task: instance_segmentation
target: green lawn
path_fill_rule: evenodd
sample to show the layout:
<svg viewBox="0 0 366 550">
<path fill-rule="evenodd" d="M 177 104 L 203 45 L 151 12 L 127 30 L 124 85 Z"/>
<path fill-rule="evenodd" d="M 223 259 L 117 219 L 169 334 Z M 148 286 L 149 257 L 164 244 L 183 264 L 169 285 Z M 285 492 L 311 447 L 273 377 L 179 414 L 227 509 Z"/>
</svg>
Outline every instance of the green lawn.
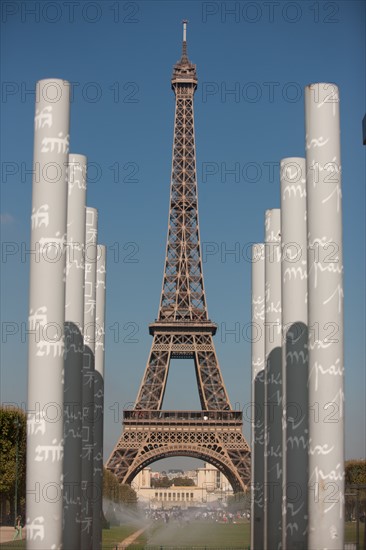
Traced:
<svg viewBox="0 0 366 550">
<path fill-rule="evenodd" d="M 250 542 L 250 527 L 248 523 L 224 524 L 205 522 L 192 522 L 188 524 L 180 525 L 172 521 L 167 524 L 156 522 L 137 539 L 134 544 L 129 547 L 130 550 L 141 550 L 145 547 L 156 548 L 160 549 L 161 545 L 165 550 L 176 547 L 193 548 L 191 547 L 213 548 L 248 549 Z M 112 550 L 120 542 L 139 529 L 136 525 L 125 525 L 120 527 L 114 527 L 108 530 L 103 530 L 103 550 Z M 348 521 L 345 525 L 345 539 L 347 543 L 356 542 L 356 523 Z M 0 544 L 1 550 L 26 550 L 25 540 Z M 360 522 L 360 541 L 362 544 L 365 525 Z"/>
<path fill-rule="evenodd" d="M 160 523 L 154 523 L 144 536 L 145 540 L 139 540 L 129 548 L 136 550 L 143 548 L 144 543 L 149 547 L 163 547 L 167 548 L 182 547 L 190 548 L 194 547 L 211 548 L 219 548 L 223 550 L 226 548 L 248 549 L 250 542 L 250 527 L 248 523 L 228 524 L 224 524 L 207 522 L 192 522 L 188 524 L 179 525 L 177 522 L 172 521 L 167 524 Z"/>
<path fill-rule="evenodd" d="M 349 543 L 353 542 L 355 543 L 357 539 L 356 538 L 356 522 L 346 522 L 345 525 L 345 542 Z M 365 524 L 360 522 L 360 546 L 363 541 L 364 534 Z"/>
<path fill-rule="evenodd" d="M 188 525 L 180 525 L 172 521 L 167 525 L 160 522 L 156 522 L 135 541 L 129 548 L 132 550 L 142 549 L 146 546 L 158 546 L 160 550 L 160 546 L 172 547 L 173 546 L 184 546 L 190 548 L 193 546 L 200 546 L 208 548 L 213 547 L 219 548 L 223 550 L 226 548 L 237 548 L 245 549 L 249 547 L 250 537 L 250 529 L 249 524 L 234 524 L 228 525 L 206 522 L 193 522 Z M 139 527 L 126 525 L 121 527 L 114 527 L 108 530 L 103 530 L 103 550 L 111 550 L 120 542 L 136 531 Z M 25 541 L 16 541 L 12 543 L 6 543 L 0 546 L 2 550 L 25 550 Z"/>
<path fill-rule="evenodd" d="M 130 546 L 130 550 L 141 550 L 145 547 L 153 548 L 156 547 L 160 550 L 160 546 L 166 549 L 177 547 L 183 547 L 190 548 L 194 547 L 211 548 L 219 548 L 223 550 L 226 548 L 248 549 L 250 544 L 250 525 L 247 523 L 231 524 L 225 524 L 205 522 L 193 522 L 187 525 L 180 525 L 172 521 L 167 525 L 160 522 L 156 522 L 137 539 L 134 544 Z M 352 522 L 345 523 L 345 543 L 356 543 L 356 523 Z M 360 523 L 360 544 L 363 540 L 365 525 Z"/>
<path fill-rule="evenodd" d="M 21 540 L 16 540 L 18 541 L 4 543 L 0 544 L 1 550 L 25 550 L 26 546 L 26 542 L 25 540 L 19 541 Z"/>
<path fill-rule="evenodd" d="M 130 525 L 125 525 L 121 527 L 114 527 L 108 530 L 103 530 L 102 546 L 103 550 L 107 550 L 112 549 L 119 543 L 133 533 L 138 530 L 138 527 Z M 17 541 L 0 544 L 1 550 L 25 550 L 26 546 L 25 540 L 21 541 Z"/>
<path fill-rule="evenodd" d="M 113 527 L 109 529 L 104 529 L 102 537 L 102 548 L 106 550 L 114 547 L 118 543 L 122 542 L 122 541 L 140 528 L 135 525 L 124 525 L 119 527 Z"/>
</svg>

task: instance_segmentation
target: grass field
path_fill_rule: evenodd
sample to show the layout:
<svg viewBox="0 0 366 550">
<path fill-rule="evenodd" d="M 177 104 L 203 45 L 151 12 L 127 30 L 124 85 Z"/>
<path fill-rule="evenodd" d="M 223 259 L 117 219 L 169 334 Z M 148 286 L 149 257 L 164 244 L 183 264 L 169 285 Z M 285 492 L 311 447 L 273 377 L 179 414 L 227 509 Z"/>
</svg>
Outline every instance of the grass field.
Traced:
<svg viewBox="0 0 366 550">
<path fill-rule="evenodd" d="M 26 541 L 24 540 L 22 541 L 18 540 L 18 541 L 3 543 L 0 544 L 0 546 L 1 550 L 8 550 L 6 549 L 13 550 L 22 550 L 26 548 Z"/>
<path fill-rule="evenodd" d="M 111 548 L 122 541 L 133 533 L 140 529 L 134 525 L 124 525 L 119 527 L 114 527 L 107 530 L 103 530 L 102 540 L 103 548 Z"/>
<path fill-rule="evenodd" d="M 214 548 L 222 550 L 229 549 L 248 550 L 250 542 L 250 527 L 248 523 L 224 524 L 205 522 L 193 522 L 189 524 L 180 525 L 174 522 L 167 524 L 155 522 L 128 548 L 132 550 L 142 550 L 146 548 L 153 550 L 179 548 L 187 550 L 191 548 L 210 549 Z M 115 527 L 108 530 L 103 530 L 103 550 L 114 550 L 118 544 L 138 529 L 135 525 L 125 525 L 120 527 Z M 356 543 L 356 522 L 345 524 L 345 538 L 347 543 Z M 26 548 L 25 541 L 15 541 L 0 545 L 1 550 L 22 550 Z M 360 544 L 363 540 L 365 524 L 360 524 Z"/>
<path fill-rule="evenodd" d="M 153 525 L 151 530 L 147 534 L 147 545 L 152 547 L 157 546 L 168 546 L 187 547 L 200 546 L 208 548 L 248 548 L 250 543 L 250 523 L 226 524 L 198 521 L 180 525 L 175 522 Z"/>
<path fill-rule="evenodd" d="M 351 543 L 351 542 L 355 543 L 356 541 L 356 522 L 346 522 L 345 527 L 345 542 Z M 360 522 L 359 527 L 360 525 L 360 535 L 359 539 L 360 543 L 360 548 L 364 548 L 362 546 L 363 539 L 364 541 L 364 536 L 365 524 Z"/>
<path fill-rule="evenodd" d="M 250 548 L 250 523 L 226 524 L 203 522 L 194 522 L 180 526 L 179 524 L 172 522 L 166 525 L 160 522 L 155 522 L 128 548 L 131 550 L 142 550 L 146 548 L 150 550 L 158 550 L 163 549 L 167 550 L 174 548 L 187 550 L 193 548 L 207 549 L 214 548 L 222 550 L 229 549 L 246 550 Z M 121 534 L 123 535 L 123 528 L 114 528 L 109 531 L 109 535 L 107 531 L 103 531 L 103 550 L 109 550 L 113 549 L 113 542 L 122 541 Z M 356 543 L 356 523 L 346 523 L 345 528 L 345 539 L 346 543 Z M 364 533 L 365 524 L 360 524 L 360 543 L 362 544 Z M 125 531 L 127 537 L 131 532 Z"/>
<path fill-rule="evenodd" d="M 108 550 L 116 547 L 116 544 L 119 543 L 133 533 L 139 529 L 134 525 L 123 525 L 125 526 L 115 527 L 108 530 L 103 530 L 102 546 L 103 550 Z M 0 544 L 1 550 L 26 550 L 26 541 L 24 540 L 22 541 L 17 541 Z M 145 541 L 142 540 L 143 545 Z"/>
</svg>

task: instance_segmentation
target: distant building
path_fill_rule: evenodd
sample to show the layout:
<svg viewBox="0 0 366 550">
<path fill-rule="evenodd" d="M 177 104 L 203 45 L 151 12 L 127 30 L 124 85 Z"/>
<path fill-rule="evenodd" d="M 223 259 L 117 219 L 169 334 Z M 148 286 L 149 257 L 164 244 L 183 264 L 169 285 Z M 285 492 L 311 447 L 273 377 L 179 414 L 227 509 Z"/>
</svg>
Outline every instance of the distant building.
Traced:
<svg viewBox="0 0 366 550">
<path fill-rule="evenodd" d="M 184 477 L 185 475 L 183 470 L 179 469 L 169 469 L 167 475 L 168 479 L 171 479 L 169 480 L 179 477 Z"/>
<path fill-rule="evenodd" d="M 173 484 L 170 488 L 151 487 L 152 479 L 159 479 L 153 471 L 148 467 L 142 470 L 134 479 L 131 485 L 136 492 L 139 500 L 142 506 L 154 509 L 167 509 L 178 506 L 184 509 L 191 507 L 207 507 L 216 508 L 226 506 L 228 496 L 233 494 L 232 488 L 226 477 L 216 468 L 205 462 L 204 467 L 185 472 L 181 470 L 170 470 L 165 474 L 169 479 L 169 474 L 175 477 L 187 477 L 194 480 L 196 484 L 195 486 L 177 486 Z"/>
</svg>

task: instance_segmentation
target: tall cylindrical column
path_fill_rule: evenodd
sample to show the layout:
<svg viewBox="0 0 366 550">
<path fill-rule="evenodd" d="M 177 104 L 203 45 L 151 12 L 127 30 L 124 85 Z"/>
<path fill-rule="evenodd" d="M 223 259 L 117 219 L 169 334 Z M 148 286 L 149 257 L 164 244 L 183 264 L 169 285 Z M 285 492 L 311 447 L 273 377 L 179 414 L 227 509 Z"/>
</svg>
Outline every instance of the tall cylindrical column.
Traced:
<svg viewBox="0 0 366 550">
<path fill-rule="evenodd" d="M 29 331 L 28 359 L 27 482 L 26 522 L 27 526 L 27 548 L 36 550 L 62 547 L 62 539 L 63 384 L 64 352 L 65 286 L 65 251 L 67 204 L 67 172 L 69 141 L 70 90 L 68 82 L 58 79 L 48 79 L 37 82 L 35 119 L 31 229 L 30 256 Z"/>
<path fill-rule="evenodd" d="M 97 269 L 96 292 L 96 323 L 95 346 L 95 368 L 94 395 L 95 415 L 94 438 L 94 475 L 93 522 L 93 550 L 100 550 L 102 543 L 102 500 L 103 478 L 103 422 L 104 400 L 104 366 L 105 350 L 104 346 L 105 338 L 105 308 L 106 276 L 106 247 L 103 245 L 97 245 Z"/>
<path fill-rule="evenodd" d="M 308 248 L 308 313 L 309 335 L 309 543 L 309 549 L 338 549 L 344 547 L 344 385 L 343 328 L 343 269 L 342 246 L 341 176 L 339 104 L 339 93 L 336 85 L 328 83 L 318 83 L 305 87 L 306 155 L 307 186 Z"/>
<path fill-rule="evenodd" d="M 252 246 L 252 341 L 251 345 L 252 365 L 252 431 L 251 454 L 251 482 L 252 486 L 251 509 L 251 548 L 255 550 L 263 550 L 264 546 L 264 407 L 265 329 L 264 325 L 265 313 L 265 267 L 264 244 L 259 243 Z"/>
<path fill-rule="evenodd" d="M 304 158 L 293 157 L 281 159 L 280 170 L 281 196 L 282 284 L 282 369 L 284 426 L 283 431 L 283 503 L 283 542 L 282 547 L 291 550 L 307 547 L 307 513 L 308 445 L 308 360 L 307 299 L 307 236 L 306 213 L 306 167 Z"/>
<path fill-rule="evenodd" d="M 266 412 L 265 435 L 266 439 L 265 452 L 265 550 L 276 550 L 281 547 L 282 537 L 281 533 L 282 529 L 282 362 L 281 305 L 281 214 L 280 209 L 266 210 L 265 219 L 265 362 L 265 398 Z"/>
<path fill-rule="evenodd" d="M 81 467 L 82 433 L 82 389 L 84 302 L 84 274 L 85 228 L 86 176 L 86 157 L 78 154 L 69 154 L 69 163 L 67 225 L 66 268 L 65 317 L 65 343 L 64 428 L 64 495 L 63 546 L 64 550 L 80 548 L 81 516 Z"/>
<path fill-rule="evenodd" d="M 95 415 L 94 402 L 95 338 L 96 292 L 97 242 L 97 232 L 98 214 L 97 209 L 86 207 L 85 259 L 85 279 L 84 302 L 84 353 L 82 398 L 83 404 L 83 425 L 82 448 L 82 508 L 81 545 L 82 550 L 91 550 L 93 533 L 93 482 L 94 460 L 94 423 Z"/>
</svg>

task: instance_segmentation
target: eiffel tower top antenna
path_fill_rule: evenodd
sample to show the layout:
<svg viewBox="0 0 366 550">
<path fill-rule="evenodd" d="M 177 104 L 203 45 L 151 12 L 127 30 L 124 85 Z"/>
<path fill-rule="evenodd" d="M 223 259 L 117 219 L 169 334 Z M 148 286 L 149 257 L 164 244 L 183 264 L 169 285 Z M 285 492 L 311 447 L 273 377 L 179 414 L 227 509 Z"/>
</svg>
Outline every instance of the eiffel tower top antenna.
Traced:
<svg viewBox="0 0 366 550">
<path fill-rule="evenodd" d="M 182 53 L 182 60 L 185 59 L 188 61 L 187 52 L 187 42 L 186 38 L 187 32 L 187 26 L 188 20 L 184 20 L 182 21 L 183 25 L 183 34 Z"/>
<path fill-rule="evenodd" d="M 176 91 L 176 86 L 181 84 L 185 85 L 186 84 L 193 85 L 193 90 L 194 92 L 197 86 L 197 81 L 196 66 L 189 60 L 187 52 L 187 20 L 183 20 L 183 27 L 182 54 L 180 60 L 174 65 L 173 72 L 172 81 L 171 81 L 173 90 Z"/>
</svg>

